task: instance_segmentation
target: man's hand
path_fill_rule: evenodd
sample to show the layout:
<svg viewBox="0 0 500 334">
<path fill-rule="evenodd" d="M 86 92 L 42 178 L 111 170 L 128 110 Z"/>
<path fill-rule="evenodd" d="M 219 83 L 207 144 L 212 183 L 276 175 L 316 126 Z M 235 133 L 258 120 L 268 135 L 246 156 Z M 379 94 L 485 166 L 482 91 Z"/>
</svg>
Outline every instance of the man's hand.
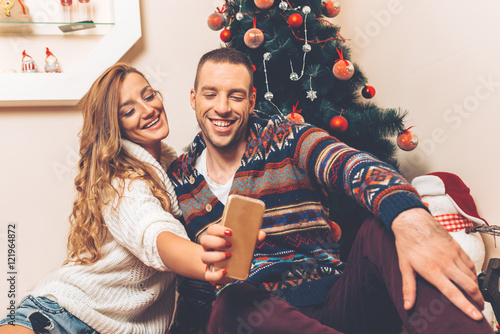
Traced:
<svg viewBox="0 0 500 334">
<path fill-rule="evenodd" d="M 483 308 L 484 301 L 478 285 L 474 264 L 460 246 L 440 224 L 428 212 L 421 208 L 415 208 L 403 212 L 394 219 L 392 226 L 395 238 L 400 268 L 402 275 L 404 307 L 407 311 L 413 307 L 416 297 L 416 274 L 418 274 L 434 286 L 455 305 L 474 320 L 482 320 L 482 314 L 472 303 L 468 301 L 459 287 Z"/>
</svg>

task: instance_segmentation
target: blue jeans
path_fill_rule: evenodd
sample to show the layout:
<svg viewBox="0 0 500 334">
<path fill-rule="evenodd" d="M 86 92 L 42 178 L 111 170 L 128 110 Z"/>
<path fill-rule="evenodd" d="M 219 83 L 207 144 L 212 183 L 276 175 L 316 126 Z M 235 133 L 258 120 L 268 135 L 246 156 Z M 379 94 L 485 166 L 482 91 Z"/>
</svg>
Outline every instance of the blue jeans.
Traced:
<svg viewBox="0 0 500 334">
<path fill-rule="evenodd" d="M 10 312 L 6 318 L 0 321 L 0 326 L 5 325 L 19 325 L 33 330 L 38 334 L 99 334 L 99 333 L 69 312 L 63 308 L 56 302 L 44 297 L 34 297 L 30 295 L 23 299 L 16 309 Z"/>
</svg>

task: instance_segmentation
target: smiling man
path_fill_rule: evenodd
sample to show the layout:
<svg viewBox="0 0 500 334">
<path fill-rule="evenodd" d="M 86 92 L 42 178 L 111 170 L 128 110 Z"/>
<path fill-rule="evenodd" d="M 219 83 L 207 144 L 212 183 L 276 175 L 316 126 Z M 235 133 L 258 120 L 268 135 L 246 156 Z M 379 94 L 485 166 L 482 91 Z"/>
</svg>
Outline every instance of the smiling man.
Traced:
<svg viewBox="0 0 500 334">
<path fill-rule="evenodd" d="M 222 287 L 184 279 L 178 288 L 180 296 L 173 333 L 197 333 L 200 328 L 210 333 L 399 333 L 402 321 L 411 333 L 493 333 L 479 311 L 483 304 L 472 262 L 438 222 L 427 212 L 416 191 L 390 166 L 365 153 L 349 147 L 322 130 L 307 124 L 292 122 L 278 115 L 266 121 L 254 114 L 253 67 L 246 55 L 229 47 L 207 52 L 200 60 L 190 99 L 201 129 L 187 153 L 182 155 L 169 169 L 189 237 L 207 248 L 213 248 L 201 236 L 211 232 L 221 219 L 228 194 L 238 194 L 260 199 L 267 204 L 262 226 L 268 237 L 256 245 L 251 271 L 247 281 L 232 282 Z M 352 197 L 362 206 L 371 211 L 374 217 L 365 221 L 359 232 L 346 265 L 339 260 L 337 243 L 341 234 L 339 226 L 328 219 L 325 194 L 333 191 Z M 209 280 L 220 281 L 221 271 L 205 274 Z"/>
</svg>

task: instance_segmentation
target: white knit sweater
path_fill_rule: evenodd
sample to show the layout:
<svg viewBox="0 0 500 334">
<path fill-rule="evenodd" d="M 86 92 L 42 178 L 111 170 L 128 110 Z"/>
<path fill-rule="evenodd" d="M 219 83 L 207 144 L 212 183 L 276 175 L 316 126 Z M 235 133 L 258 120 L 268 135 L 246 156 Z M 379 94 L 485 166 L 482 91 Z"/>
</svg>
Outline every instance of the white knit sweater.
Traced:
<svg viewBox="0 0 500 334">
<path fill-rule="evenodd" d="M 164 333 L 170 323 L 174 307 L 175 283 L 175 274 L 164 265 L 158 253 L 155 240 L 160 232 L 169 231 L 188 239 L 185 229 L 176 218 L 181 214 L 172 186 L 165 172 L 167 167 L 176 157 L 174 150 L 163 143 L 161 165 L 146 151 L 138 145 L 123 139 L 123 145 L 126 150 L 141 160 L 150 163 L 158 169 L 158 174 L 165 183 L 167 190 L 172 196 L 172 209 L 173 215 L 163 210 L 159 201 L 152 194 L 151 190 L 144 181 L 126 179 L 124 195 L 115 211 L 110 205 L 102 211 L 108 231 L 108 236 L 102 248 L 102 258 L 92 265 L 66 265 L 44 279 L 31 293 L 35 296 L 43 296 L 53 299 L 74 315 L 102 334 L 113 333 L 147 334 Z M 114 205 L 118 202 L 116 197 Z"/>
</svg>

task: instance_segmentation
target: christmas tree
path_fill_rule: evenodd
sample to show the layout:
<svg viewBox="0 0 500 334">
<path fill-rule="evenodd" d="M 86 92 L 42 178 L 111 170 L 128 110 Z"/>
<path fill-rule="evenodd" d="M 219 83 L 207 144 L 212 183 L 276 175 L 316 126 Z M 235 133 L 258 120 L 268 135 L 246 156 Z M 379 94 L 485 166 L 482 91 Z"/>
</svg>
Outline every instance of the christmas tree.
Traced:
<svg viewBox="0 0 500 334">
<path fill-rule="evenodd" d="M 416 146 L 415 137 L 412 132 L 404 128 L 403 120 L 406 113 L 397 109 L 380 108 L 369 102 L 376 90 L 367 84 L 367 79 L 356 64 L 351 61 L 348 43 L 340 34 L 340 28 L 330 20 L 340 13 L 340 1 L 328 0 L 229 0 L 208 17 L 208 26 L 214 30 L 222 30 L 219 37 L 227 46 L 241 51 L 248 55 L 255 67 L 254 83 L 257 93 L 256 108 L 264 118 L 278 113 L 296 120 L 302 120 L 325 130 L 338 139 L 357 149 L 371 153 L 381 160 L 397 167 L 397 162 L 394 157 L 396 146 L 390 138 L 398 135 L 398 145 L 408 151 Z M 343 228 L 345 239 L 352 239 L 351 231 L 356 231 L 357 227 L 367 214 L 350 200 L 332 193 L 329 197 L 331 219 L 339 223 Z"/>
</svg>

